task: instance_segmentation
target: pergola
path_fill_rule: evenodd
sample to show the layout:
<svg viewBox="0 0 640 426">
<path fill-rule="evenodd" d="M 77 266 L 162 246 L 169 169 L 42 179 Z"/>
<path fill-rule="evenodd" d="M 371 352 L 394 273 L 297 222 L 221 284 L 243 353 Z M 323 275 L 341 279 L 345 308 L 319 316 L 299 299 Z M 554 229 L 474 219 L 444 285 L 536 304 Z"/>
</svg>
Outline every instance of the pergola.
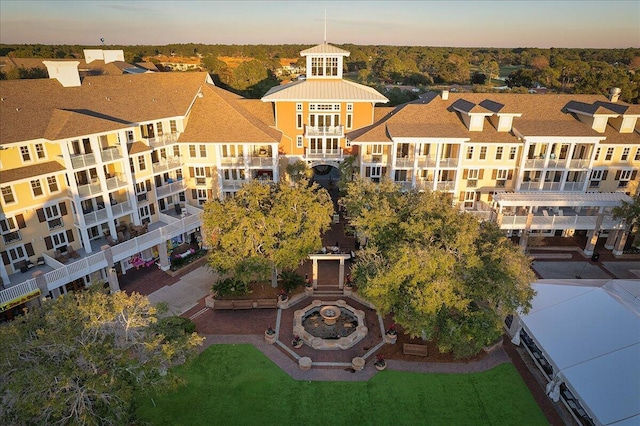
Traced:
<svg viewBox="0 0 640 426">
<path fill-rule="evenodd" d="M 339 289 L 343 289 L 344 285 L 345 259 L 346 260 L 351 258 L 351 254 L 337 253 L 329 253 L 325 254 L 324 253 L 320 254 L 313 254 L 309 255 L 309 259 L 313 260 L 312 273 L 313 287 L 317 290 L 318 270 L 318 261 L 334 261 L 339 260 L 340 263 L 339 268 L 339 279 L 338 283 Z"/>
<path fill-rule="evenodd" d="M 498 213 L 502 213 L 503 207 L 525 207 L 529 208 L 536 207 L 586 207 L 603 209 L 607 207 L 616 207 L 623 201 L 632 202 L 631 197 L 621 192 L 606 193 L 596 192 L 578 192 L 574 193 L 570 192 L 521 192 L 517 193 L 509 192 L 500 192 L 493 195 L 493 200 L 498 209 Z"/>
</svg>

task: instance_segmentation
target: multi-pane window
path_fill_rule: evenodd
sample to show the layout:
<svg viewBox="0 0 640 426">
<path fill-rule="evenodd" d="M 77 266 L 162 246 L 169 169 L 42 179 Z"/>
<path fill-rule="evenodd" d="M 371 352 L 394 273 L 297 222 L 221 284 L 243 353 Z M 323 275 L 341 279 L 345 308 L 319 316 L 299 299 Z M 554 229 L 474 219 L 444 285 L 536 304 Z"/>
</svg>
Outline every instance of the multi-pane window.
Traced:
<svg viewBox="0 0 640 426">
<path fill-rule="evenodd" d="M 477 187 L 478 181 L 481 177 L 481 171 L 478 169 L 465 169 L 463 172 L 463 179 L 467 179 L 467 187 Z"/>
<path fill-rule="evenodd" d="M 26 162 L 31 160 L 30 154 L 28 146 L 21 146 L 20 149 L 22 160 L 22 161 Z"/>
<path fill-rule="evenodd" d="M 44 159 L 46 156 L 43 144 L 35 144 L 36 155 L 38 159 Z"/>
<path fill-rule="evenodd" d="M 509 158 L 510 160 L 514 160 L 516 156 L 517 148 L 518 147 L 511 147 L 510 149 Z"/>
<path fill-rule="evenodd" d="M 58 205 L 51 205 L 43 209 L 44 211 L 45 218 L 48 223 L 49 229 L 51 230 L 62 227 L 64 225 Z"/>
<path fill-rule="evenodd" d="M 352 110 L 353 112 L 353 104 L 351 103 L 347 103 L 346 107 L 347 111 L 351 112 Z"/>
<path fill-rule="evenodd" d="M 177 132 L 177 125 L 176 120 L 170 120 L 170 130 L 172 134 L 178 133 Z"/>
<path fill-rule="evenodd" d="M 174 145 L 173 148 L 173 155 L 176 157 L 180 157 L 180 149 L 178 145 Z"/>
<path fill-rule="evenodd" d="M 303 110 L 303 104 L 301 103 L 297 103 L 296 106 L 296 111 L 298 112 L 302 112 Z"/>
<path fill-rule="evenodd" d="M 314 57 L 315 58 L 311 58 L 311 76 L 323 76 L 324 74 L 324 58 L 320 58 Z"/>
<path fill-rule="evenodd" d="M 131 130 L 127 130 L 126 133 L 127 142 L 130 143 L 132 143 L 134 140 L 134 132 Z"/>
<path fill-rule="evenodd" d="M 67 245 L 67 241 L 66 237 L 65 232 L 59 232 L 61 233 L 53 234 L 51 236 L 53 247 L 56 248 L 56 249 Z"/>
<path fill-rule="evenodd" d="M 479 160 L 485 160 L 487 155 L 487 148 L 486 146 L 482 146 L 480 150 Z"/>
<path fill-rule="evenodd" d="M 338 74 L 338 58 L 336 57 L 328 57 L 330 58 L 326 58 L 326 75 L 329 76 L 337 76 Z"/>
<path fill-rule="evenodd" d="M 351 113 L 347 113 L 346 118 L 346 125 L 347 129 L 351 129 L 353 126 L 353 114 Z"/>
<path fill-rule="evenodd" d="M 598 161 L 599 160 L 600 152 L 601 154 L 601 149 L 599 146 L 596 150 L 595 157 L 594 156 L 594 161 Z"/>
<path fill-rule="evenodd" d="M 600 187 L 600 182 L 606 180 L 608 172 L 607 170 L 592 170 L 589 185 L 589 187 L 596 188 Z"/>
<path fill-rule="evenodd" d="M 207 199 L 207 191 L 204 189 L 197 189 L 196 192 L 196 198 L 198 202 L 199 205 L 202 205 L 206 203 Z"/>
<path fill-rule="evenodd" d="M 206 145 L 202 144 L 200 146 L 199 144 L 199 149 L 200 157 L 204 157 L 203 158 L 207 156 L 206 147 Z"/>
<path fill-rule="evenodd" d="M 303 137 L 302 135 L 298 135 L 297 138 L 297 145 L 296 143 L 297 148 L 302 148 L 303 146 Z"/>
<path fill-rule="evenodd" d="M 297 129 L 301 129 L 303 126 L 303 117 L 302 113 L 297 113 L 296 116 L 296 127 Z"/>
<path fill-rule="evenodd" d="M 466 159 L 471 160 L 473 157 L 473 150 L 474 150 L 473 146 L 468 146 L 470 147 L 467 147 L 466 155 Z"/>
<path fill-rule="evenodd" d="M 190 146 L 189 144 L 189 157 L 194 158 L 196 157 L 196 146 L 191 144 Z"/>
<path fill-rule="evenodd" d="M 610 161 L 612 158 L 614 151 L 614 147 L 611 147 L 607 148 L 607 153 L 606 151 L 605 159 L 606 161 Z"/>
<path fill-rule="evenodd" d="M 627 161 L 630 153 L 630 149 L 629 147 L 625 147 L 622 152 L 621 159 L 621 161 Z"/>
<path fill-rule="evenodd" d="M 157 136 L 162 136 L 163 134 L 163 126 L 162 122 L 158 122 L 156 123 L 157 131 Z"/>
<path fill-rule="evenodd" d="M 509 170 L 507 169 L 496 169 L 498 170 L 494 170 L 494 175 L 493 177 L 496 181 L 496 187 L 504 188 L 506 185 L 506 183 L 509 178 Z"/>
<path fill-rule="evenodd" d="M 1 190 L 2 196 L 5 204 L 9 204 L 15 202 L 15 198 L 13 194 L 12 188 L 9 186 L 5 186 L 7 187 L 2 187 Z"/>
<path fill-rule="evenodd" d="M 618 187 L 621 188 L 628 186 L 630 180 L 634 180 L 637 175 L 637 170 L 626 169 L 624 170 L 618 170 L 616 173 L 615 180 L 618 181 Z"/>
<path fill-rule="evenodd" d="M 634 161 L 640 161 L 640 148 L 639 146 L 636 150 L 635 157 L 634 156 Z"/>
<path fill-rule="evenodd" d="M 139 170 L 141 171 L 146 170 L 146 163 L 144 155 L 140 155 L 138 158 L 138 162 Z"/>
<path fill-rule="evenodd" d="M 501 160 L 503 155 L 503 147 L 497 147 L 496 152 L 495 160 Z"/>
<path fill-rule="evenodd" d="M 34 197 L 37 197 L 43 195 L 43 192 L 40 180 L 36 179 L 37 180 L 31 180 L 30 182 L 32 190 Z"/>
</svg>

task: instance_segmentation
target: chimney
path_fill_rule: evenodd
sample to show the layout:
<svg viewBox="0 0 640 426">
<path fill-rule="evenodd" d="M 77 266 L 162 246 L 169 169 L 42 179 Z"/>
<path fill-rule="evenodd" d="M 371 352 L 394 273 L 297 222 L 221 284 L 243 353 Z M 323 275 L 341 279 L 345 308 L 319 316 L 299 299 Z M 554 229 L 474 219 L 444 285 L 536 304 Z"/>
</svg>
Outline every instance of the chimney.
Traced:
<svg viewBox="0 0 640 426">
<path fill-rule="evenodd" d="M 621 89 L 616 87 L 615 87 L 611 89 L 610 92 L 609 100 L 614 103 L 618 101 L 621 91 Z"/>
<path fill-rule="evenodd" d="M 78 69 L 79 61 L 43 61 L 43 63 L 47 68 L 50 79 L 56 79 L 61 83 L 63 87 L 77 87 L 81 86 L 80 76 Z"/>
<path fill-rule="evenodd" d="M 441 94 L 442 100 L 448 100 L 449 94 L 449 90 L 444 89 Z"/>
</svg>

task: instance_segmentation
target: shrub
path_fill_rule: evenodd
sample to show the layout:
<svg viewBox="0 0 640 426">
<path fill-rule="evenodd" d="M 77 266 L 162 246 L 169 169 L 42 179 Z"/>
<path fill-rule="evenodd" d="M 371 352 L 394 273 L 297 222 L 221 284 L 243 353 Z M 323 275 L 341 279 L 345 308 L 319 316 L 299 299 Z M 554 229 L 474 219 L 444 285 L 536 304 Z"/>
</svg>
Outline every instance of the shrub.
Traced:
<svg viewBox="0 0 640 426">
<path fill-rule="evenodd" d="M 249 287 L 247 283 L 238 279 L 229 277 L 230 278 L 219 279 L 212 287 L 212 291 L 218 295 L 218 297 L 233 296 L 241 296 L 249 293 Z"/>
<path fill-rule="evenodd" d="M 289 293 L 296 288 L 304 284 L 304 277 L 294 271 L 282 271 L 279 275 L 279 279 L 285 292 Z"/>
<path fill-rule="evenodd" d="M 185 335 L 195 332 L 196 328 L 195 323 L 188 318 L 177 316 L 170 316 L 159 319 L 157 323 L 153 326 L 156 333 L 164 335 L 166 340 L 170 342 L 176 340 Z"/>
</svg>

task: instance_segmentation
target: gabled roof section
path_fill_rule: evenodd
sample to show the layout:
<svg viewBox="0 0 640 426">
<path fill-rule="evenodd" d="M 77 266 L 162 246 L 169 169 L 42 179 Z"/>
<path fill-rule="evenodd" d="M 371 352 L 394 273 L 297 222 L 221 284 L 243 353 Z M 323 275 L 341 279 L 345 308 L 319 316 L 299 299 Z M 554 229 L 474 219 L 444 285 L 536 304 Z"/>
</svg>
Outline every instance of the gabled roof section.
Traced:
<svg viewBox="0 0 640 426">
<path fill-rule="evenodd" d="M 314 80 L 296 81 L 285 85 L 277 86 L 269 90 L 262 98 L 262 102 L 287 101 L 341 102 L 340 101 L 387 103 L 388 99 L 373 88 L 353 82 L 341 79 L 337 80 L 330 80 L 312 79 Z"/>
<path fill-rule="evenodd" d="M 328 54 L 345 56 L 349 56 L 350 52 L 339 48 L 325 42 L 315 46 L 304 50 L 300 52 L 300 56 L 315 55 L 323 55 Z"/>
<path fill-rule="evenodd" d="M 189 124 L 178 140 L 182 143 L 194 142 L 255 143 L 280 143 L 283 133 L 270 127 L 244 107 L 244 99 L 237 95 L 220 88 L 208 84 L 202 88 L 202 97 L 197 97 L 189 117 Z M 255 108 L 252 103 L 248 103 L 249 109 Z M 265 115 L 263 110 L 260 115 Z"/>
<path fill-rule="evenodd" d="M 0 170 L 0 182 L 5 183 L 26 179 L 34 177 L 52 174 L 58 172 L 62 172 L 66 170 L 65 167 L 56 161 L 47 162 L 11 169 L 4 169 Z"/>
<path fill-rule="evenodd" d="M 0 145 L 40 139 L 76 137 L 94 133 L 118 130 L 130 123 L 134 124 L 163 118 L 185 116 L 201 87 L 209 78 L 207 73 L 201 72 L 191 73 L 148 73 L 134 76 L 129 75 L 85 77 L 79 87 L 62 87 L 58 80 L 48 79 L 22 80 L 0 80 L 0 115 L 2 122 L 0 129 Z M 56 122 L 60 118 L 71 127 L 66 128 Z"/>
<path fill-rule="evenodd" d="M 489 111 L 494 112 L 492 113 L 497 113 L 504 109 L 505 105 L 491 100 L 486 99 L 482 101 L 481 101 L 479 105 Z"/>
<path fill-rule="evenodd" d="M 135 142 L 128 144 L 128 152 L 130 155 L 134 154 L 138 154 L 150 151 L 152 151 L 152 148 L 141 141 L 135 141 Z"/>
<path fill-rule="evenodd" d="M 605 108 L 615 113 L 626 115 L 640 115 L 640 105 L 634 105 L 615 103 L 610 102 L 596 101 L 594 105 Z"/>
</svg>

